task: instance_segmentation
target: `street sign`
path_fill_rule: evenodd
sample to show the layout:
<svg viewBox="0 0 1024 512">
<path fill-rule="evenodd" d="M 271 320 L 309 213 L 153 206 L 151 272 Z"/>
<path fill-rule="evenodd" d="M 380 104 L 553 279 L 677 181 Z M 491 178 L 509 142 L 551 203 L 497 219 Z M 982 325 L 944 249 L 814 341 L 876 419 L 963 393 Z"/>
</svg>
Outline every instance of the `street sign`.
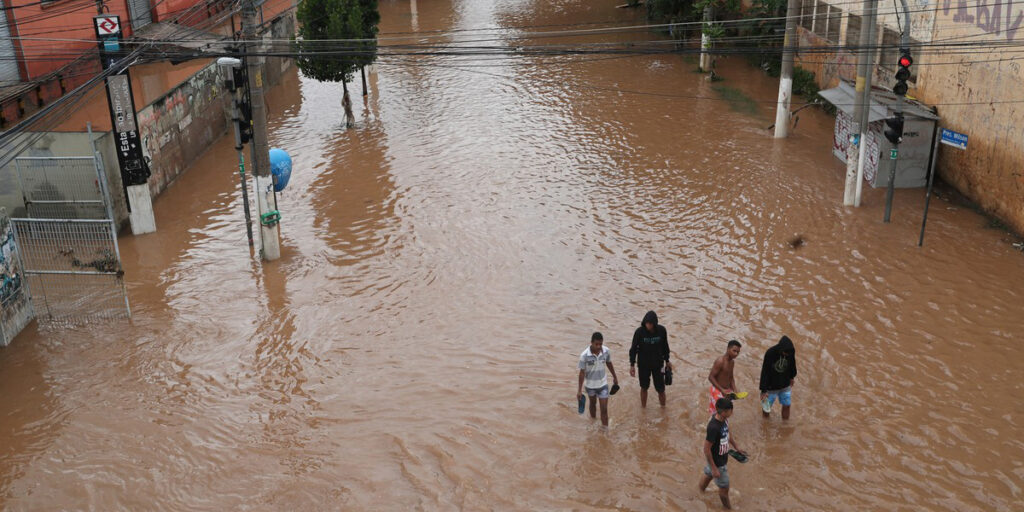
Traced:
<svg viewBox="0 0 1024 512">
<path fill-rule="evenodd" d="M 896 160 L 898 155 L 898 149 L 894 148 L 892 148 L 890 152 L 890 157 L 892 160 Z"/>
<path fill-rule="evenodd" d="M 133 96 L 129 76 L 123 72 L 106 78 L 108 100 L 115 139 L 116 153 L 121 170 L 122 182 L 125 187 L 133 185 L 145 184 L 151 174 L 145 162 L 133 101 Z"/>
<path fill-rule="evenodd" d="M 945 129 L 941 129 L 941 138 L 940 143 L 955 147 L 962 150 L 966 149 L 968 141 L 968 135 Z"/>
<path fill-rule="evenodd" d="M 94 20 L 96 27 L 97 35 L 101 36 L 112 35 L 116 35 L 120 33 L 120 27 L 119 16 L 113 15 L 106 15 L 102 16 L 95 16 Z"/>
</svg>

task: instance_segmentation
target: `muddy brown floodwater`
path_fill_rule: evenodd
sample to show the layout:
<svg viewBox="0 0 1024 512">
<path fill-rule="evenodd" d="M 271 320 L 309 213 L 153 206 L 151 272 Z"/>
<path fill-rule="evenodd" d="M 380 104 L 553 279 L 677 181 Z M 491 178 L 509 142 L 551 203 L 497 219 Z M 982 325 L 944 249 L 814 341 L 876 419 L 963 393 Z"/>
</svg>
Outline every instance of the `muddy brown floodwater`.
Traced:
<svg viewBox="0 0 1024 512">
<path fill-rule="evenodd" d="M 157 234 L 120 239 L 134 316 L 130 322 L 51 332 L 30 328 L 0 355 L 0 508 L 15 510 L 95 509 L 242 510 L 717 510 L 715 493 L 698 493 L 708 369 L 732 337 L 745 343 L 736 365 L 739 388 L 756 392 L 761 355 L 783 332 L 795 340 L 799 365 L 792 419 L 762 421 L 756 400 L 739 401 L 731 429 L 753 460 L 729 466 L 737 510 L 1021 510 L 1024 469 L 1022 368 L 1024 258 L 974 212 L 935 200 L 925 247 L 915 247 L 924 191 L 898 190 L 892 224 L 881 223 L 884 193 L 868 189 L 862 209 L 842 208 L 842 166 L 830 155 L 831 117 L 807 110 L 791 139 L 770 138 L 776 83 L 738 58 L 721 62 L 722 83 L 705 83 L 687 56 L 523 57 L 490 60 L 429 56 L 382 62 L 370 76 L 370 100 L 356 103 L 357 127 L 344 130 L 339 84 L 321 84 L 292 74 L 269 97 L 272 146 L 287 148 L 296 162 L 291 184 L 281 196 L 283 258 L 263 266 L 248 253 L 231 141 L 225 137 L 156 201 Z M 677 372 L 665 409 L 640 409 L 637 383 L 623 376 L 623 391 L 611 399 L 609 431 L 574 411 L 576 359 L 594 330 L 602 330 L 620 373 L 626 374 L 629 337 L 647 309 L 655 309 L 667 327 Z M 381 33 L 642 20 L 642 14 L 613 8 L 615 2 L 437 1 L 421 2 L 414 16 L 407 1 L 382 1 Z M 488 44 L 516 45 L 518 31 L 505 31 Z M 590 40 L 650 39 L 652 34 L 604 35 Z M 794 252 L 785 242 L 798 232 L 808 243 Z"/>
</svg>

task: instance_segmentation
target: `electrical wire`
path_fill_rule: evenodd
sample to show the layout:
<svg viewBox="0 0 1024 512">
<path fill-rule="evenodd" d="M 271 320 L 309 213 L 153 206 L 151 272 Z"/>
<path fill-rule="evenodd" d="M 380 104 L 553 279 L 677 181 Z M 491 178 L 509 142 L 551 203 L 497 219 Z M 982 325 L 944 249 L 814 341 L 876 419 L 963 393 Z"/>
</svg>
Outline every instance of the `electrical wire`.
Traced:
<svg viewBox="0 0 1024 512">
<path fill-rule="evenodd" d="M 519 46 L 511 49 L 507 46 L 464 46 L 468 43 L 499 41 L 508 43 L 508 37 L 449 42 L 443 47 L 426 43 L 408 45 L 379 45 L 374 53 L 385 59 L 407 56 L 447 56 L 472 59 L 541 56 L 581 56 L 608 55 L 612 56 L 589 59 L 622 58 L 642 55 L 696 53 L 700 51 L 674 48 L 680 43 L 673 40 L 630 42 L 600 42 L 569 46 L 564 44 Z M 310 56 L 336 58 L 368 54 L 365 49 L 338 45 L 331 47 L 329 43 L 349 43 L 366 42 L 366 40 L 338 40 L 334 41 L 316 41 L 326 51 L 297 53 L 292 51 L 247 52 L 241 56 L 285 57 Z M 525 40 L 542 37 L 590 36 L 611 33 L 619 34 L 655 28 L 675 27 L 701 24 L 695 22 L 688 24 L 637 25 L 624 27 L 616 27 L 610 32 L 608 27 L 593 29 L 519 34 L 515 39 Z M 781 48 L 719 47 L 708 53 L 723 55 L 779 53 Z M 992 40 L 975 43 L 944 45 L 920 43 L 916 46 L 923 51 L 930 45 L 934 49 L 943 49 L 946 54 L 951 54 L 950 47 L 966 52 L 976 51 L 971 45 L 984 45 L 987 51 L 994 46 Z M 855 51 L 870 48 L 836 45 L 813 49 L 801 48 L 799 53 L 833 53 L 840 50 Z M 160 51 L 162 56 L 183 58 L 196 57 L 211 58 L 219 54 L 177 51 Z M 734 42 L 762 42 L 774 40 L 771 36 L 739 36 L 723 39 Z M 157 44 L 176 44 L 184 40 L 167 38 L 165 40 L 141 42 L 149 48 Z M 196 16 L 198 10 L 184 9 L 179 18 Z M 276 43 L 292 44 L 290 40 L 270 40 L 271 48 Z M 782 20 L 786 17 L 764 17 L 760 20 Z M 224 40 L 190 40 L 190 42 L 221 42 Z M 236 13 L 236 9 L 220 17 L 223 19 Z M 871 49 L 882 49 L 886 46 L 872 45 Z M 140 61 L 152 58 L 141 54 Z M 1002 44 L 1004 48 L 1020 44 Z M 753 20 L 734 20 L 748 23 Z M 638 48 L 639 43 L 649 47 Z M 632 48 L 614 48 L 628 45 Z M 973 102 L 970 104 L 980 104 L 988 102 Z M 51 38 L 66 41 L 70 39 Z M 393 63 L 383 62 L 387 66 Z M 398 40 L 409 38 L 392 38 Z M 1008 60 L 1004 58 L 995 61 Z"/>
<path fill-rule="evenodd" d="M 732 101 L 728 98 L 694 95 L 689 95 L 663 92 L 635 90 L 573 82 L 572 87 L 622 94 L 649 96 L 671 99 L 704 100 L 711 101 Z M 467 69 L 457 66 L 435 63 L 380 63 L 384 66 L 398 66 L 407 65 L 412 66 L 433 67 L 464 71 L 503 79 L 515 82 L 516 77 L 471 69 Z M 937 106 L 1010 104 L 1024 103 L 1024 100 L 1007 100 L 1003 101 L 973 102 L 950 102 L 929 104 Z M 531 77 L 532 80 L 559 86 L 566 86 L 565 80 Z M 750 100 L 756 103 L 770 105 L 777 105 L 779 100 Z M 855 106 L 855 103 L 843 103 L 836 106 Z M 814 104 L 814 102 L 808 102 L 804 105 Z"/>
<path fill-rule="evenodd" d="M 44 120 L 48 121 L 46 128 L 51 127 L 67 119 L 75 110 L 80 99 L 96 86 L 98 82 L 116 73 L 126 70 L 132 65 L 137 62 L 148 46 L 140 46 L 127 55 L 70 92 L 64 95 L 28 118 L 23 120 L 7 131 L 0 133 L 0 155 L 4 155 L 0 161 L 0 166 L 5 165 L 33 144 L 47 132 L 43 131 L 34 132 L 35 135 L 18 140 L 17 136 Z M 182 20 L 184 12 L 174 18 L 172 22 Z M 154 8 L 167 0 L 159 0 L 151 6 Z M 177 29 L 172 35 L 179 33 L 182 29 Z M 205 7 L 199 3 L 195 5 Z"/>
</svg>

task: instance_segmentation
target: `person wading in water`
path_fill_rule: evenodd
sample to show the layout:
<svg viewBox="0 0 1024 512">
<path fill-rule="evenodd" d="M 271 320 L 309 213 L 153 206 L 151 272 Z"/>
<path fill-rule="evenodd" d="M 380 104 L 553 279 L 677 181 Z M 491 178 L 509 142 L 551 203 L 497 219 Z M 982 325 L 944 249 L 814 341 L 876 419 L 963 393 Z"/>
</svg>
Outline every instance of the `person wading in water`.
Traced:
<svg viewBox="0 0 1024 512">
<path fill-rule="evenodd" d="M 788 336 L 782 336 L 778 344 L 768 349 L 765 354 L 762 366 L 759 386 L 761 393 L 761 399 L 764 418 L 768 418 L 773 404 L 777 400 L 782 404 L 782 417 L 785 421 L 790 417 L 791 403 L 791 389 L 797 374 L 794 345 Z"/>
<path fill-rule="evenodd" d="M 709 414 L 714 414 L 716 409 L 716 403 L 719 398 L 728 397 L 730 393 L 735 392 L 734 363 L 740 352 L 742 346 L 740 342 L 736 340 L 730 340 L 727 345 L 727 349 L 724 355 L 717 358 L 713 364 L 708 379 L 711 384 L 709 391 L 710 397 Z"/>
<path fill-rule="evenodd" d="M 608 417 L 608 400 L 610 392 L 607 379 L 606 370 L 611 373 L 614 385 L 618 386 L 618 382 L 614 367 L 611 361 L 610 351 L 603 346 L 603 335 L 599 332 L 593 332 L 590 345 L 581 353 L 578 363 L 578 371 L 579 369 L 577 399 L 582 398 L 584 390 L 590 398 L 590 417 L 596 418 L 596 402 L 600 401 L 601 421 L 603 426 L 607 427 L 609 422 Z"/>
<path fill-rule="evenodd" d="M 658 317 L 654 311 L 648 311 L 644 317 L 640 326 L 635 331 L 629 353 L 630 365 L 630 376 L 636 376 L 636 365 L 639 364 L 639 382 L 641 389 L 640 394 L 642 407 L 646 407 L 648 390 L 652 378 L 662 407 L 666 406 L 665 383 L 662 367 L 670 371 L 672 367 L 669 361 L 670 353 L 665 326 L 658 325 Z"/>
<path fill-rule="evenodd" d="M 699 490 L 703 493 L 713 479 L 719 490 L 719 497 L 725 509 L 731 509 L 729 495 L 730 482 L 727 467 L 730 449 L 730 445 L 745 458 L 748 454 L 738 447 L 734 437 L 730 432 L 728 418 L 733 414 L 733 402 L 727 398 L 721 398 L 715 403 L 716 411 L 707 425 L 705 442 L 702 446 L 706 464 L 703 471 L 704 475 L 699 482 Z"/>
</svg>

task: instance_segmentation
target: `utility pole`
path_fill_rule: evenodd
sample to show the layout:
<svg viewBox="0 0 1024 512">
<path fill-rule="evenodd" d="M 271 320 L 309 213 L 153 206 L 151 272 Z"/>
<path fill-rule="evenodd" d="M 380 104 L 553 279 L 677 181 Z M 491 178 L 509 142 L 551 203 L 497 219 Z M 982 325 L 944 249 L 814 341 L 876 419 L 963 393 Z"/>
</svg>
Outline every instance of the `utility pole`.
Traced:
<svg viewBox="0 0 1024 512">
<path fill-rule="evenodd" d="M 702 26 L 701 51 L 699 62 L 700 72 L 711 72 L 711 56 L 707 52 L 711 47 L 711 38 L 710 33 L 713 14 L 711 3 L 708 0 L 703 9 L 703 22 Z"/>
<path fill-rule="evenodd" d="M 774 138 L 784 138 L 788 136 L 788 130 L 790 119 L 790 110 L 792 91 L 792 78 L 795 54 L 798 44 L 796 35 L 797 31 L 797 23 L 799 16 L 800 0 L 788 0 L 780 80 Z"/>
<path fill-rule="evenodd" d="M 144 157 L 135 109 L 129 67 L 106 77 L 106 89 L 116 153 L 131 227 L 134 236 L 157 231 L 148 180 L 151 173 Z M 122 58 L 120 16 L 102 14 L 103 4 L 98 2 L 97 9 L 101 13 L 94 17 L 94 27 L 99 47 L 101 66 L 105 71 Z"/>
<path fill-rule="evenodd" d="M 877 24 L 877 0 L 866 0 L 865 12 L 861 27 L 862 33 L 866 30 L 867 34 L 863 37 L 865 61 L 864 66 L 864 80 L 863 89 L 858 89 L 859 95 L 855 94 L 855 104 L 861 108 L 860 117 L 856 120 L 859 125 L 859 142 L 853 206 L 859 207 L 861 203 L 863 184 L 864 167 L 867 160 L 866 153 L 871 105 L 872 80 L 875 67 L 874 58 L 874 49 L 877 38 L 876 32 Z M 858 75 L 858 87 L 860 81 Z"/>
<path fill-rule="evenodd" d="M 280 259 L 279 221 L 281 216 L 275 208 L 276 203 L 273 180 L 271 176 L 263 84 L 262 63 L 260 58 L 253 55 L 246 55 L 246 62 L 252 117 L 252 137 L 251 144 L 256 200 L 260 223 L 261 257 L 268 262 Z M 257 23 L 256 8 L 253 0 L 244 0 L 242 14 L 242 29 L 244 53 L 248 54 L 253 48 L 259 48 L 259 44 L 253 44 L 257 37 L 256 28 Z"/>
<path fill-rule="evenodd" d="M 863 140 L 861 133 L 862 119 L 865 106 L 861 101 L 870 70 L 869 47 L 870 43 L 871 9 L 870 5 L 873 0 L 866 0 L 862 12 L 857 54 L 855 91 L 854 98 L 854 109 L 849 133 L 850 139 L 847 148 L 847 170 L 844 194 L 844 206 L 854 206 L 857 194 L 859 147 Z"/>
</svg>

